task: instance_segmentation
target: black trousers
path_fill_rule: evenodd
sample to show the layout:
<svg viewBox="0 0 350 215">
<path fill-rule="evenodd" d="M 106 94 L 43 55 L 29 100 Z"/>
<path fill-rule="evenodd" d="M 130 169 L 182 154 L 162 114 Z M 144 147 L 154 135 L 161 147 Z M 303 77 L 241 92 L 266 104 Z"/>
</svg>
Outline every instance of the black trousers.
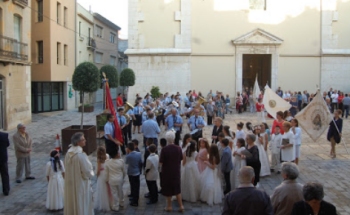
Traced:
<svg viewBox="0 0 350 215">
<path fill-rule="evenodd" d="M 179 142 L 181 138 L 181 131 L 179 130 L 180 131 L 176 131 L 175 138 L 175 142 L 174 142 L 176 146 L 177 144 L 179 147 Z"/>
<path fill-rule="evenodd" d="M 224 178 L 226 185 L 224 193 L 225 195 L 231 191 L 230 176 L 230 172 L 224 172 Z"/>
<path fill-rule="evenodd" d="M 127 135 L 130 140 L 132 139 L 132 127 L 133 121 L 131 120 L 128 125 L 127 127 L 126 125 L 127 131 Z"/>
<path fill-rule="evenodd" d="M 1 162 L 0 165 L 0 171 L 2 182 L 3 193 L 6 194 L 8 194 L 10 190 L 9 176 L 8 171 L 8 163 L 6 162 Z"/>
<path fill-rule="evenodd" d="M 114 142 L 110 140 L 105 138 L 105 141 L 106 153 L 109 154 L 114 151 L 117 146 Z"/>
<path fill-rule="evenodd" d="M 140 175 L 134 176 L 128 175 L 130 186 L 131 194 L 132 198 L 131 203 L 135 203 L 138 204 L 139 197 L 140 185 Z"/>
<path fill-rule="evenodd" d="M 334 112 L 338 107 L 338 103 L 333 103 L 332 101 L 331 106 L 332 113 L 334 113 Z"/>
<path fill-rule="evenodd" d="M 125 147 L 128 143 L 128 132 L 127 128 L 128 130 L 127 126 L 123 128 L 122 131 L 123 138 L 124 144 L 120 147 L 123 154 L 124 155 L 126 154 Z"/>
<path fill-rule="evenodd" d="M 207 123 L 208 125 L 212 125 L 212 118 L 214 117 L 210 116 L 207 116 Z"/>
<path fill-rule="evenodd" d="M 153 181 L 146 180 L 147 186 L 149 191 L 150 199 L 151 202 L 157 202 L 158 200 L 158 191 L 157 182 L 155 180 Z"/>
</svg>

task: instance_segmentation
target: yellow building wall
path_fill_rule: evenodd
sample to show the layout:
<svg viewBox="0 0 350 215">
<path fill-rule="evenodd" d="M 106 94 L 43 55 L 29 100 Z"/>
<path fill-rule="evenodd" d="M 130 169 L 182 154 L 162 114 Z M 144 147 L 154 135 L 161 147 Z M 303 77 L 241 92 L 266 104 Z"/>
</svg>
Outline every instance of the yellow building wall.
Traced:
<svg viewBox="0 0 350 215">
<path fill-rule="evenodd" d="M 282 90 L 301 91 L 306 90 L 311 93 L 315 93 L 317 90 L 316 84 L 319 88 L 320 78 L 320 58 L 316 57 L 279 57 L 279 66 L 278 81 L 277 86 L 281 86 Z"/>
<path fill-rule="evenodd" d="M 350 10 L 350 1 L 344 1 L 338 0 L 337 2 L 337 6 L 338 20 L 333 22 L 332 25 L 333 34 L 337 35 L 338 39 L 338 43 L 337 48 L 342 49 L 350 49 L 350 20 L 349 14 Z"/>
<path fill-rule="evenodd" d="M 231 98 L 235 92 L 235 60 L 234 56 L 191 56 L 191 82 L 192 90 L 194 89 L 198 92 L 202 92 L 202 95 L 207 95 L 210 89 L 215 93 L 217 89 L 225 94 L 229 94 Z"/>
<path fill-rule="evenodd" d="M 180 22 L 175 20 L 175 12 L 180 10 L 180 0 L 171 0 L 162 1 L 156 0 L 144 0 L 139 2 L 139 6 L 144 18 L 144 21 L 139 22 L 140 42 L 140 48 L 174 48 L 175 44 L 174 43 L 175 34 L 180 34 Z"/>
</svg>

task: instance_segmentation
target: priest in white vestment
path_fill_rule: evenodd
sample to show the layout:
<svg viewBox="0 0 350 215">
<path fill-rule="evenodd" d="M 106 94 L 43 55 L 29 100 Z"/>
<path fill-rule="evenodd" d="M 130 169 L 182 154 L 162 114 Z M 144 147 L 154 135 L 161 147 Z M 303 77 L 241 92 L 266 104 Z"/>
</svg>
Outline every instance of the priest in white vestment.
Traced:
<svg viewBox="0 0 350 215">
<path fill-rule="evenodd" d="M 83 133 L 77 132 L 71 137 L 72 147 L 68 151 L 65 158 L 66 175 L 65 176 L 64 203 L 64 215 L 94 215 L 92 193 L 91 183 L 90 179 L 94 176 L 93 167 L 87 156 L 83 151 L 82 147 L 86 145 L 86 141 Z"/>
</svg>

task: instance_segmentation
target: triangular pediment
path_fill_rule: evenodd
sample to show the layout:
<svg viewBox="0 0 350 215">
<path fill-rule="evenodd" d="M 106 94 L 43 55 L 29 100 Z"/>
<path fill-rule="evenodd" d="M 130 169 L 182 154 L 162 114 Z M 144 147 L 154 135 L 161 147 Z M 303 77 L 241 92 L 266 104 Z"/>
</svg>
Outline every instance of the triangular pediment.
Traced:
<svg viewBox="0 0 350 215">
<path fill-rule="evenodd" d="M 258 28 L 250 32 L 239 37 L 232 41 L 234 45 L 256 44 L 261 44 L 268 45 L 266 44 L 280 45 L 283 41 L 283 40 L 276 36 L 272 34 L 261 29 Z"/>
</svg>

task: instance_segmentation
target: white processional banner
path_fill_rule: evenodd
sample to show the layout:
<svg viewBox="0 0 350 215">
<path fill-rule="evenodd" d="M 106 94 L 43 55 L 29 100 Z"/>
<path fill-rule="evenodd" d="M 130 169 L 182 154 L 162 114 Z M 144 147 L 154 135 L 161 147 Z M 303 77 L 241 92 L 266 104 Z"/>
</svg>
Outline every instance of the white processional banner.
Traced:
<svg viewBox="0 0 350 215">
<path fill-rule="evenodd" d="M 316 141 L 324 132 L 329 126 L 329 122 L 330 123 L 332 119 L 332 115 L 329 110 L 326 103 L 321 95 L 320 91 L 318 91 L 316 95 L 313 99 L 303 110 L 298 113 L 295 117 L 298 121 L 300 126 L 305 130 L 313 141 Z"/>
<path fill-rule="evenodd" d="M 265 88 L 265 90 L 263 98 L 263 102 L 265 110 L 273 117 L 276 118 L 276 114 L 278 111 L 282 111 L 283 112 L 290 109 L 291 108 L 291 104 L 290 104 L 283 99 L 279 96 L 266 85 Z"/>
<path fill-rule="evenodd" d="M 256 77 L 253 90 L 253 99 L 255 103 L 258 102 L 258 99 L 261 92 L 260 93 L 260 88 L 258 84 L 257 79 L 258 78 L 256 74 Z"/>
</svg>

